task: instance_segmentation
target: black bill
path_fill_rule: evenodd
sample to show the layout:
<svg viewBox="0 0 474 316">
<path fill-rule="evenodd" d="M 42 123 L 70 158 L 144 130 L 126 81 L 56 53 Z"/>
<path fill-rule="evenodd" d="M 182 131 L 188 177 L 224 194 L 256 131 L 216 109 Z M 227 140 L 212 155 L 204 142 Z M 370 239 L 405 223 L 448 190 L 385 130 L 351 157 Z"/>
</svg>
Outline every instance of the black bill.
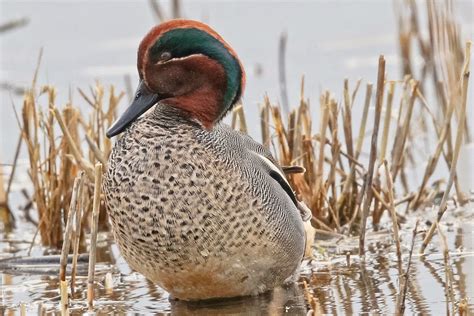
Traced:
<svg viewBox="0 0 474 316">
<path fill-rule="evenodd" d="M 159 101 L 159 96 L 149 91 L 149 90 L 144 83 L 143 80 L 141 80 L 135 94 L 135 97 L 131 104 L 118 120 L 114 122 L 105 135 L 110 138 L 119 134 L 123 132 L 130 124 L 144 113 Z"/>
</svg>

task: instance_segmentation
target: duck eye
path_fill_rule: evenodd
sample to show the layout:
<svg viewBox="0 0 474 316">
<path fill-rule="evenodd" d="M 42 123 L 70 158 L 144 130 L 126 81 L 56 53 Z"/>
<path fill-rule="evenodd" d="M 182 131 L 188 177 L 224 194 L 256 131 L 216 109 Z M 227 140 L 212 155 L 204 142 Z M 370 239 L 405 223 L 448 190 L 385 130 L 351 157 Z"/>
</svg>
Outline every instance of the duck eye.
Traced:
<svg viewBox="0 0 474 316">
<path fill-rule="evenodd" d="M 171 59 L 172 55 L 171 57 L 171 53 L 166 51 L 166 52 L 161 53 L 160 57 L 160 61 L 169 61 L 167 60 Z"/>
</svg>

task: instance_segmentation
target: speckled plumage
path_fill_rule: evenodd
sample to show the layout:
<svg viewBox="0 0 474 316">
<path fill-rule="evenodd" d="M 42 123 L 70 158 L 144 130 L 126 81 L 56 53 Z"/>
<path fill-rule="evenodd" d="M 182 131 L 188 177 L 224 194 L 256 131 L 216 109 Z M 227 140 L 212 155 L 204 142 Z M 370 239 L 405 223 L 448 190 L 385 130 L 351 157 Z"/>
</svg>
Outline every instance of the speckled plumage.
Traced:
<svg viewBox="0 0 474 316">
<path fill-rule="evenodd" d="M 277 181 L 271 175 L 271 169 L 261 155 L 275 163 L 269 152 L 249 137 L 232 130 L 226 125 L 218 124 L 208 131 L 177 108 L 159 103 L 155 108 L 133 123 L 124 133 L 114 146 L 103 186 L 114 235 L 122 254 L 131 267 L 168 291 L 176 298 L 190 300 L 260 294 L 282 284 L 296 272 L 302 259 L 305 245 L 305 235 L 302 218 L 294 202 Z"/>
</svg>

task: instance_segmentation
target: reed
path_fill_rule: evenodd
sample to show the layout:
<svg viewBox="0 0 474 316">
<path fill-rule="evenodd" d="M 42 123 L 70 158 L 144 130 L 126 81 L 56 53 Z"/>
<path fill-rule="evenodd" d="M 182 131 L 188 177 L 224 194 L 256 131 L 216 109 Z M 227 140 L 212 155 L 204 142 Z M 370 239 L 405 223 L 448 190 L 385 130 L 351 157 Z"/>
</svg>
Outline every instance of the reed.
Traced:
<svg viewBox="0 0 474 316">
<path fill-rule="evenodd" d="M 385 60 L 383 56 L 379 56 L 379 64 L 377 80 L 376 105 L 375 112 L 374 127 L 371 139 L 370 157 L 369 159 L 368 172 L 365 181 L 365 198 L 362 211 L 362 220 L 360 237 L 359 248 L 359 254 L 364 256 L 365 250 L 365 239 L 366 223 L 370 205 L 372 201 L 373 194 L 372 187 L 375 163 L 377 155 L 377 143 L 381 112 L 382 112 L 382 100 L 384 88 L 385 66 Z"/>
<path fill-rule="evenodd" d="M 360 238 L 360 253 L 364 254 L 366 223 L 370 216 L 375 230 L 385 212 L 390 214 L 394 224 L 400 203 L 408 203 L 414 209 L 430 204 L 434 194 L 432 175 L 442 155 L 451 171 L 437 222 L 441 219 L 449 194 L 450 182 L 456 189 L 458 200 L 462 203 L 465 199 L 457 184 L 455 168 L 460 146 L 470 139 L 470 130 L 466 120 L 467 94 L 469 81 L 470 43 L 466 45 L 465 51 L 459 50 L 458 31 L 451 20 L 443 16 L 440 6 L 427 5 L 428 18 L 437 26 L 430 25 L 432 43 L 423 38 L 419 30 L 418 19 L 406 19 L 407 12 L 419 14 L 415 5 L 398 3 L 400 26 L 399 38 L 405 76 L 403 80 L 386 82 L 385 60 L 380 58 L 375 100 L 372 104 L 373 85 L 367 82 L 363 101 L 356 97 L 362 82 L 358 80 L 351 92 L 349 80 L 344 80 L 341 104 L 330 91 L 322 91 L 319 102 L 319 124 L 313 124 L 313 109 L 304 95 L 304 80 L 302 80 L 300 101 L 292 110 L 285 110 L 265 97 L 261 106 L 260 125 L 263 145 L 272 151 L 285 171 L 299 199 L 305 202 L 312 211 L 312 224 L 316 229 L 330 233 L 358 234 Z M 60 248 L 63 241 L 64 223 L 68 216 L 74 179 L 80 170 L 85 172 L 85 188 L 80 200 L 83 208 L 81 229 L 87 229 L 93 197 L 94 165 L 99 161 L 105 168 L 112 144 L 105 136 L 105 131 L 115 118 L 115 110 L 124 93 L 116 93 L 114 87 L 110 87 L 107 99 L 105 87 L 98 84 L 88 92 L 78 90 L 89 109 L 88 113 L 82 113 L 70 102 L 61 109 L 56 105 L 56 92 L 53 86 L 36 87 L 37 69 L 30 89 L 26 92 L 19 121 L 22 140 L 28 150 L 29 172 L 33 186 L 33 199 L 39 218 L 38 230 L 43 245 Z M 416 141 L 413 135 L 418 133 L 416 122 L 421 115 L 431 118 L 432 124 L 424 124 L 423 131 L 439 137 L 429 158 L 411 150 Z M 424 65 L 421 77 L 416 81 L 411 61 L 411 46 L 406 42 L 414 38 L 424 48 L 423 52 L 426 62 L 435 61 L 434 65 Z M 409 189 L 405 173 L 410 161 L 428 161 L 422 182 L 418 190 Z M 244 132 L 248 130 L 243 106 L 239 103 L 232 113 L 232 126 Z M 423 93 L 428 80 L 433 79 L 441 90 L 433 100 L 426 99 Z M 381 179 L 380 170 L 385 161 L 390 168 L 391 185 Z M 440 55 L 447 52 L 455 56 L 449 68 Z M 362 110 L 362 122 L 355 122 L 352 113 L 359 106 Z M 422 249 L 436 230 L 432 226 Z M 375 118 L 369 115 L 370 105 L 375 106 Z M 434 36 L 442 31 L 447 40 Z M 452 139 L 452 130 L 458 130 L 456 140 Z M 370 151 L 368 161 L 361 153 Z M 399 195 L 399 187 L 404 189 L 404 195 Z M 106 216 L 100 216 L 101 220 L 106 224 Z M 371 139 L 370 144 L 366 141 L 368 135 Z M 367 126 L 374 126 L 368 132 Z M 7 199 L 2 192 L 2 200 Z M 73 250 L 77 247 L 76 238 Z"/>
<path fill-rule="evenodd" d="M 93 309 L 95 285 L 94 275 L 95 277 L 96 252 L 97 236 L 98 230 L 99 214 L 101 199 L 102 168 L 102 164 L 99 162 L 95 165 L 94 178 L 95 176 L 94 187 L 93 205 L 92 218 L 92 228 L 90 242 L 90 247 L 89 264 L 88 271 L 87 292 L 87 296 L 88 306 L 90 310 Z"/>
<path fill-rule="evenodd" d="M 92 200 L 92 184 L 94 180 L 93 165 L 98 161 L 103 163 L 111 150 L 111 142 L 105 136 L 105 129 L 115 120 L 115 110 L 124 93 L 115 94 L 115 87 L 110 87 L 108 94 L 108 100 L 105 99 L 105 88 L 99 84 L 87 94 L 79 90 L 86 104 L 90 105 L 91 111 L 86 115 L 82 114 L 74 104 L 68 103 L 61 111 L 56 105 L 56 90 L 51 86 L 36 87 L 35 82 L 25 95 L 19 122 L 22 140 L 26 147 L 29 161 L 29 173 L 33 187 L 33 199 L 39 218 L 38 230 L 43 245 L 57 248 L 61 247 L 63 240 L 64 223 L 69 213 L 74 179 L 82 169 L 86 174 L 85 185 L 86 189 L 82 200 L 83 205 L 87 210 Z M 87 229 L 87 219 L 80 228 Z M 85 138 L 86 142 L 81 141 Z"/>
<path fill-rule="evenodd" d="M 465 126 L 466 122 L 466 117 L 467 95 L 470 72 L 469 69 L 469 60 L 470 52 L 471 42 L 466 43 L 466 51 L 469 55 L 467 55 L 465 67 L 462 79 L 462 94 L 461 107 L 459 117 L 460 121 L 458 127 L 456 135 L 455 145 L 450 166 L 450 172 L 448 181 L 437 215 L 436 221 L 431 226 L 419 252 L 423 253 L 434 234 L 436 227 L 439 223 L 447 208 L 447 203 L 451 187 L 456 179 L 456 167 L 460 149 L 463 143 L 463 138 L 466 134 Z M 463 194 L 458 192 L 457 198 L 462 201 L 465 199 Z"/>
<path fill-rule="evenodd" d="M 403 265 L 399 232 L 401 208 L 416 210 L 432 205 L 435 194 L 443 190 L 443 197 L 437 216 L 423 242 L 421 252 L 425 249 L 436 232 L 447 208 L 447 201 L 452 198 L 451 187 L 455 189 L 457 201 L 463 204 L 466 199 L 458 184 L 456 166 L 461 146 L 472 139 L 470 127 L 467 117 L 471 43 L 467 43 L 464 49 L 449 1 L 427 2 L 426 8 L 428 36 L 421 32 L 420 13 L 414 1 L 397 1 L 400 52 L 402 59 L 403 80 L 387 80 L 384 57 L 380 56 L 374 100 L 374 85 L 358 80 L 354 85 L 348 80 L 343 81 L 343 94 L 339 98 L 329 91 L 322 91 L 318 106 L 311 105 L 304 93 L 304 78 L 301 84 L 300 99 L 292 104 L 275 104 L 265 95 L 260 108 L 260 129 L 263 146 L 269 149 L 280 163 L 299 199 L 307 205 L 312 213 L 311 222 L 317 233 L 335 237 L 354 236 L 359 237 L 359 254 L 365 253 L 368 222 L 375 231 L 386 213 L 390 217 L 399 266 Z M 29 163 L 29 174 L 33 188 L 33 201 L 39 218 L 38 233 L 44 246 L 63 248 L 63 255 L 68 254 L 71 246 L 73 251 L 71 289 L 74 294 L 75 273 L 80 245 L 85 231 L 92 231 L 88 296 L 89 307 L 93 305 L 93 279 L 95 242 L 99 221 L 106 225 L 106 218 L 100 204 L 100 176 L 105 169 L 112 145 L 104 133 L 114 120 L 117 107 L 124 94 L 111 87 L 107 90 L 99 83 L 88 91 L 78 90 L 87 109 L 81 113 L 78 105 L 70 102 L 61 108 L 56 104 L 56 90 L 51 86 L 37 87 L 37 69 L 31 87 L 25 93 L 21 114 L 18 118 L 21 131 L 21 142 L 26 147 Z M 231 126 L 245 133 L 249 130 L 243 104 L 238 104 L 232 112 Z M 427 162 L 419 188 L 412 189 L 407 179 L 408 169 L 419 162 Z M 436 136 L 435 142 L 427 145 L 429 156 L 415 149 L 420 133 Z M 435 170 L 443 159 L 450 171 L 447 184 L 440 187 L 440 179 L 434 179 Z M 424 61 L 420 69 L 415 69 L 413 61 L 414 47 L 411 43 L 416 43 Z M 408 281 L 400 286 L 398 311 L 402 314 Z M 9 191 L 0 180 L 0 207 L 7 204 Z M 166 18 L 157 1 L 149 1 L 159 20 Z M 281 69 L 282 95 L 286 95 L 286 73 Z M 309 289 L 305 284 L 306 294 L 313 310 L 317 307 Z M 182 15 L 181 8 L 173 2 L 172 16 Z M 430 97 L 425 96 L 430 83 L 436 94 Z M 356 111 L 362 111 L 361 121 L 357 122 L 352 114 Z M 73 184 L 80 171 L 84 173 L 79 184 Z M 65 270 L 63 266 L 60 279 L 65 281 Z M 358 92 L 364 85 L 366 90 L 362 97 Z M 285 55 L 283 43 L 280 54 Z"/>
</svg>

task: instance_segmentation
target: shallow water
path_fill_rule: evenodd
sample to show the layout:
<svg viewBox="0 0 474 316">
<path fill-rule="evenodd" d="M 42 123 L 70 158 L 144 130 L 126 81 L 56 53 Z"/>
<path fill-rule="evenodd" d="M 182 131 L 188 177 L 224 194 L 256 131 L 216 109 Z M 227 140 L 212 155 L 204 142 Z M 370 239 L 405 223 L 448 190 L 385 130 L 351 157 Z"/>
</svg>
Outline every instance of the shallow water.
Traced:
<svg viewBox="0 0 474 316">
<path fill-rule="evenodd" d="M 277 55 L 278 36 L 283 30 L 288 32 L 287 71 L 289 100 L 299 100 L 300 75 L 306 75 L 306 94 L 315 105 L 321 90 L 328 88 L 341 95 L 343 77 L 351 78 L 351 88 L 357 79 L 375 80 L 378 53 L 384 53 L 387 59 L 387 72 L 390 79 L 398 78 L 399 60 L 397 55 L 395 18 L 391 1 L 303 2 L 237 2 L 184 1 L 184 11 L 187 17 L 203 19 L 211 23 L 234 47 L 246 66 L 248 82 L 244 103 L 249 123 L 250 134 L 258 138 L 258 104 L 266 92 L 272 100 L 278 100 Z M 294 286 L 257 297 L 195 304 L 169 300 L 167 293 L 130 270 L 121 257 L 111 237 L 106 234 L 100 236 L 97 279 L 98 285 L 96 306 L 99 312 L 211 315 L 224 314 L 275 315 L 285 313 L 306 315 L 308 304 L 302 280 L 306 280 L 319 312 L 330 314 L 392 313 L 399 288 L 398 281 L 400 274 L 388 224 L 380 233 L 371 232 L 370 249 L 364 264 L 357 256 L 357 239 L 318 239 L 314 253 L 316 260 L 303 264 L 301 281 Z M 120 89 L 124 89 L 124 74 L 136 79 L 135 60 L 136 48 L 141 36 L 155 23 L 146 1 L 96 2 L 72 1 L 0 1 L 1 22 L 25 16 L 31 20 L 28 26 L 0 36 L 0 79 L 21 86 L 30 84 L 39 49 L 44 46 L 44 55 L 39 80 L 40 84 L 52 84 L 58 87 L 58 104 L 63 104 L 77 87 L 85 88 L 97 79 L 106 84 L 114 84 Z M 59 312 L 58 275 L 9 273 L 0 273 L 0 315 L 20 314 L 20 304 L 25 303 L 28 313 Z M 425 257 L 419 257 L 415 248 L 406 305 L 408 314 L 417 313 L 444 314 L 446 309 L 444 262 L 439 239 L 435 237 Z M 466 211 L 459 210 L 443 219 L 443 228 L 448 238 L 452 268 L 455 278 L 454 299 L 469 298 L 469 308 L 474 311 L 474 223 L 472 204 Z M 13 159 L 16 141 L 17 127 L 11 104 L 12 98 L 18 109 L 22 98 L 2 89 L 0 93 L 0 161 L 10 163 Z M 34 227 L 26 222 L 22 212 L 15 212 L 18 218 L 17 229 L 10 233 L 0 230 L 0 257 L 27 255 L 35 231 Z M 422 218 L 420 229 L 427 229 L 423 222 L 436 217 L 431 211 L 413 215 L 402 231 L 404 270 L 407 262 L 414 217 Z M 85 310 L 85 279 L 80 277 L 72 303 L 71 314 L 82 314 Z M 472 38 L 472 2 L 460 1 L 460 18 L 468 38 Z M 29 180 L 24 170 L 18 173 L 14 188 L 17 192 Z M 112 272 L 115 285 L 112 291 L 104 289 L 104 279 L 107 272 Z M 35 244 L 30 253 L 39 257 L 50 252 Z M 352 253 L 349 267 L 346 256 L 347 252 Z M 79 104 L 80 99 L 75 92 L 73 100 Z M 19 197 L 14 206 L 24 202 Z M 416 248 L 422 239 L 418 235 Z M 472 154 L 465 159 L 472 161 Z"/>
<path fill-rule="evenodd" d="M 96 310 L 101 313 L 146 313 L 182 315 L 211 315 L 234 314 L 257 315 L 263 314 L 276 315 L 287 313 L 294 315 L 306 315 L 308 308 L 308 291 L 314 298 L 317 312 L 328 314 L 393 313 L 399 289 L 399 272 L 393 239 L 389 228 L 382 228 L 378 232 L 370 231 L 367 240 L 369 252 L 363 262 L 357 254 L 358 239 L 345 237 L 326 238 L 319 235 L 314 250 L 315 259 L 303 262 L 300 281 L 295 285 L 277 289 L 270 293 L 257 297 L 195 303 L 188 303 L 180 301 L 170 301 L 167 293 L 137 273 L 131 271 L 123 260 L 110 236 L 105 233 L 99 234 L 97 275 Z M 406 302 L 406 313 L 444 314 L 446 310 L 444 259 L 439 239 L 435 236 L 424 257 L 417 254 L 423 233 L 417 235 L 413 256 Z M 28 312 L 59 312 L 59 286 L 57 274 L 57 266 L 51 266 L 52 271 L 56 270 L 52 275 L 24 274 L 20 272 L 1 273 L 0 296 L 0 312 L 7 315 L 18 313 L 23 302 Z M 455 281 L 453 290 L 456 306 L 461 298 L 468 298 L 470 311 L 474 311 L 474 220 L 472 205 L 465 209 L 451 210 L 442 227 L 448 239 L 450 262 Z M 16 232 L 2 236 L 0 251 L 2 257 L 26 255 L 30 246 L 29 242 L 31 235 Z M 406 270 L 415 218 L 420 218 L 419 232 L 429 227 L 423 222 L 434 217 L 434 213 L 414 214 L 408 223 L 403 224 L 401 234 L 403 258 L 402 269 Z M 86 277 L 79 277 L 75 293 L 72 298 L 70 313 L 75 314 L 86 312 Z M 107 272 L 112 272 L 114 284 L 111 290 L 104 289 L 104 279 Z M 46 253 L 38 244 L 32 248 L 32 255 L 37 256 Z M 308 285 L 306 290 L 303 285 L 303 279 Z"/>
<path fill-rule="evenodd" d="M 213 26 L 233 47 L 242 61 L 247 75 L 247 83 L 243 100 L 250 134 L 259 139 L 259 107 L 266 93 L 273 102 L 281 101 L 278 74 L 278 45 L 280 33 L 286 32 L 288 37 L 286 59 L 288 100 L 293 107 L 299 103 L 301 79 L 305 75 L 305 96 L 309 98 L 313 107 L 315 129 L 319 121 L 318 101 L 321 91 L 328 89 L 338 96 L 342 96 L 344 78 L 349 78 L 352 90 L 357 79 L 363 78 L 363 84 L 376 81 L 378 55 L 383 53 L 387 61 L 386 69 L 389 80 L 401 79 L 401 61 L 398 56 L 397 37 L 397 23 L 392 0 L 365 1 L 260 1 L 189 1 L 183 0 L 183 12 L 187 18 L 203 20 Z M 44 49 L 42 62 L 37 83 L 54 85 L 58 89 L 57 104 L 62 105 L 68 101 L 71 93 L 74 105 L 89 109 L 77 92 L 77 87 L 86 90 L 97 80 L 106 85 L 114 84 L 118 90 L 125 90 L 125 75 L 130 75 L 133 87 L 138 81 L 136 66 L 136 51 L 141 38 L 157 23 L 147 1 L 0 1 L 0 22 L 25 17 L 29 19 L 29 25 L 0 35 L 0 81 L 23 87 L 30 86 L 40 49 Z M 2 162 L 12 163 L 16 139 L 8 136 L 10 132 L 19 130 L 11 104 L 12 100 L 18 111 L 23 99 L 7 90 L 0 89 L 0 149 Z M 456 7 L 464 39 L 472 39 L 474 34 L 473 5 L 472 1 L 457 1 Z M 355 105 L 362 109 L 353 113 L 356 123 L 362 111 L 363 97 L 361 92 Z M 166 13 L 170 6 L 168 1 L 160 1 Z M 474 110 L 468 107 L 469 118 L 474 121 Z M 415 67 L 421 66 L 421 58 L 415 58 Z M 127 105 L 125 100 L 120 105 L 122 109 Z"/>
</svg>

